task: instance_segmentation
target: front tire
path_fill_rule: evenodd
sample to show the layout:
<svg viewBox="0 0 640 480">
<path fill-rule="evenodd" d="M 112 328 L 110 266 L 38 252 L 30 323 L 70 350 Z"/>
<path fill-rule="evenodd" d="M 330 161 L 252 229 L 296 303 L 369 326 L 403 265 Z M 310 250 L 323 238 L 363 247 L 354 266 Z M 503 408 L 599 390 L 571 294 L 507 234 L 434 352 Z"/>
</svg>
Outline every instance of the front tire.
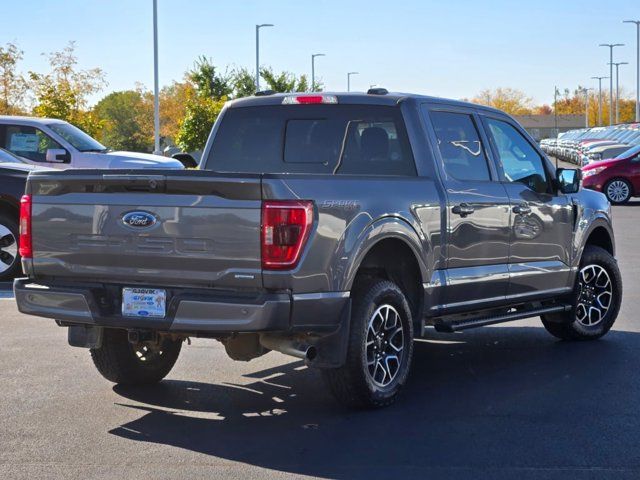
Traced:
<svg viewBox="0 0 640 480">
<path fill-rule="evenodd" d="M 591 340 L 599 338 L 606 334 L 612 327 L 619 312 L 622 296 L 622 279 L 617 263 L 611 254 L 602 248 L 588 244 L 583 253 L 575 289 L 572 295 L 572 309 L 566 312 L 542 315 L 542 322 L 549 333 L 563 340 Z"/>
<path fill-rule="evenodd" d="M 129 343 L 127 336 L 127 331 L 119 329 L 105 329 L 101 347 L 90 351 L 93 362 L 97 369 L 104 378 L 114 383 L 128 385 L 140 385 L 158 383 L 169 373 L 176 362 L 181 349 L 182 340 L 175 341 L 167 338 L 162 338 L 157 345 L 147 343 L 136 345 Z"/>
<path fill-rule="evenodd" d="M 383 407 L 394 403 L 407 379 L 413 352 L 413 323 L 410 309 L 404 293 L 397 285 L 389 281 L 380 279 L 367 279 L 358 281 L 352 292 L 353 306 L 349 334 L 349 341 L 345 365 L 339 368 L 322 370 L 322 375 L 331 392 L 340 402 L 349 407 L 363 408 Z"/>
<path fill-rule="evenodd" d="M 624 179 L 618 178 L 609 181 L 605 186 L 603 192 L 609 201 L 613 204 L 623 204 L 629 201 L 632 195 L 632 188 L 630 183 Z"/>
</svg>

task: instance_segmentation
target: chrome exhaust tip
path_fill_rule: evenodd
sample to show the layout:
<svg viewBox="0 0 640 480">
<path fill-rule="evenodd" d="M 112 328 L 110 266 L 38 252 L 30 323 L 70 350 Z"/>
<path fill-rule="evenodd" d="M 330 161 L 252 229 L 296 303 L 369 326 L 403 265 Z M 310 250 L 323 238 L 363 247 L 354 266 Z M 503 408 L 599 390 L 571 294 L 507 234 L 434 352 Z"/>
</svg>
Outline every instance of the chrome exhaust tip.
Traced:
<svg viewBox="0 0 640 480">
<path fill-rule="evenodd" d="M 315 346 L 311 345 L 289 338 L 270 335 L 260 335 L 260 344 L 267 349 L 275 351 L 304 360 L 310 364 L 317 356 L 317 350 Z"/>
</svg>

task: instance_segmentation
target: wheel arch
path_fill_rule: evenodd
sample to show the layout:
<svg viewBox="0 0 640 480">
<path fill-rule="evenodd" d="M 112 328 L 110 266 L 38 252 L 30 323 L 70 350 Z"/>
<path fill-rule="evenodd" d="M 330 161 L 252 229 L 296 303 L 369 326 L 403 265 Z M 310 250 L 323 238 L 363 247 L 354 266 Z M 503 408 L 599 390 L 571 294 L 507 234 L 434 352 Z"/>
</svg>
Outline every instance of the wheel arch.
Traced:
<svg viewBox="0 0 640 480">
<path fill-rule="evenodd" d="M 603 216 L 600 215 L 591 221 L 590 227 L 577 237 L 576 254 L 574 258 L 573 266 L 577 270 L 581 261 L 586 245 L 594 245 L 604 249 L 615 257 L 615 239 L 612 227 L 609 221 Z"/>
<path fill-rule="evenodd" d="M 420 238 L 411 225 L 399 218 L 385 218 L 373 224 L 367 229 L 348 269 L 346 277 L 345 290 L 351 290 L 354 284 L 359 276 L 378 276 L 393 281 L 403 290 L 410 304 L 415 322 L 421 318 L 424 305 L 424 283 L 428 281 L 428 271 L 422 255 L 423 245 Z"/>
<path fill-rule="evenodd" d="M 590 232 L 586 238 L 585 245 L 592 245 L 600 247 L 609 252 L 613 257 L 615 254 L 615 249 L 612 235 L 610 233 L 603 225 L 596 225 Z"/>
<path fill-rule="evenodd" d="M 17 222 L 19 215 L 19 204 L 15 203 L 12 198 L 7 197 L 0 194 L 0 212 L 9 215 L 13 215 Z"/>
</svg>

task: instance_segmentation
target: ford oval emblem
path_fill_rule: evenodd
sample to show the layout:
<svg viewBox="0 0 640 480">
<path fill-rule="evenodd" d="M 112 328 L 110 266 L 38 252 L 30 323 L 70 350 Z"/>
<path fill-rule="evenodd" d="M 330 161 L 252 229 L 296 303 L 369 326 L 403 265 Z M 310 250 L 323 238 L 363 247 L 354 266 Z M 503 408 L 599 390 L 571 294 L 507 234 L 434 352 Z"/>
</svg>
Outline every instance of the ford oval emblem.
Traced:
<svg viewBox="0 0 640 480">
<path fill-rule="evenodd" d="M 126 226 L 134 228 L 148 228 L 156 224 L 157 218 L 152 214 L 148 212 L 142 211 L 133 211 L 125 214 L 122 219 L 123 222 Z"/>
</svg>

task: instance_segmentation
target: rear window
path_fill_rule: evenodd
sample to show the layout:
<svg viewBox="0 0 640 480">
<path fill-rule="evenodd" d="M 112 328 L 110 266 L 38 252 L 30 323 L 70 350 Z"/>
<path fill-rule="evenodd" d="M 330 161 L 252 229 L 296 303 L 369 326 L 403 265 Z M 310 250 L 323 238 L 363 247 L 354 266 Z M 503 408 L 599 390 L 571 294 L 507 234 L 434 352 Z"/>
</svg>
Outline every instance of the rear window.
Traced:
<svg viewBox="0 0 640 480">
<path fill-rule="evenodd" d="M 204 169 L 222 172 L 255 173 L 321 173 L 416 176 L 416 170 L 400 110 L 396 107 L 356 105 L 284 105 L 278 106 L 243 107 L 228 109 L 222 119 Z"/>
</svg>

